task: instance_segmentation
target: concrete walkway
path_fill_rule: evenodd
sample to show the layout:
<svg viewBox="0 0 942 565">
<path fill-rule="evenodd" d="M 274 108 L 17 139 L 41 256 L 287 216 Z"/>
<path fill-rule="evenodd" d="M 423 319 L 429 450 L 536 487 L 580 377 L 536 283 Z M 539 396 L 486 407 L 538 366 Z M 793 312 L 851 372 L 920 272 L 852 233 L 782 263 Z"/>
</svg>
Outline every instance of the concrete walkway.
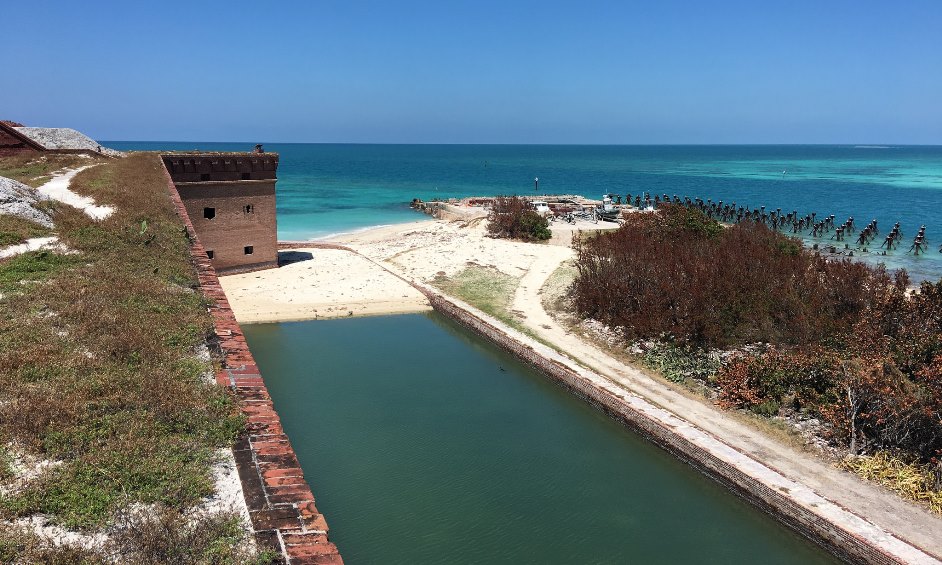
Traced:
<svg viewBox="0 0 942 565">
<path fill-rule="evenodd" d="M 555 256 L 541 256 L 522 279 L 511 308 L 524 316 L 523 323 L 546 340 L 623 389 L 637 395 L 699 428 L 741 453 L 749 456 L 790 480 L 805 486 L 824 498 L 938 558 L 942 557 L 942 522 L 941 518 L 885 489 L 832 466 L 814 455 L 798 451 L 736 420 L 719 408 L 688 397 L 672 389 L 667 385 L 616 359 L 563 327 L 544 309 L 538 295 L 549 277 L 564 261 Z"/>
</svg>

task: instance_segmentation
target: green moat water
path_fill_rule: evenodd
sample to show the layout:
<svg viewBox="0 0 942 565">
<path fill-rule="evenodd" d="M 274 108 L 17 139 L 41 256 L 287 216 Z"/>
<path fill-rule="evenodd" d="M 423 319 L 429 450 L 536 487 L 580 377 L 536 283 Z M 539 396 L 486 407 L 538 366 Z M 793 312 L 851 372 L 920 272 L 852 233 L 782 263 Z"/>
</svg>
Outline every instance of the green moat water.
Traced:
<svg viewBox="0 0 942 565">
<path fill-rule="evenodd" d="M 528 366 L 438 314 L 270 324 L 246 325 L 244 331 L 308 480 L 331 527 L 331 537 L 348 563 L 830 563 L 832 556 L 554 384 Z"/>
</svg>

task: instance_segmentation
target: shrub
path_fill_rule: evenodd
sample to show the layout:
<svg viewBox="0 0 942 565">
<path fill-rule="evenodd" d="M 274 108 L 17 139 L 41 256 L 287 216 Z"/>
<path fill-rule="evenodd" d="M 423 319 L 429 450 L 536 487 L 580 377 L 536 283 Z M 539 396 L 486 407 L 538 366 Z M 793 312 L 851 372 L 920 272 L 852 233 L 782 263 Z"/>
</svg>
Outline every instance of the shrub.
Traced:
<svg viewBox="0 0 942 565">
<path fill-rule="evenodd" d="M 713 377 L 721 366 L 721 360 L 716 356 L 699 348 L 681 347 L 669 343 L 655 342 L 643 353 L 642 360 L 645 365 L 658 371 L 669 380 L 675 382 L 682 382 L 689 378 L 706 381 Z"/>
<path fill-rule="evenodd" d="M 526 200 L 517 196 L 506 197 L 500 195 L 494 199 L 492 207 L 489 213 L 487 227 L 490 234 L 496 237 L 534 241 L 548 240 L 552 235 L 547 219 L 530 208 Z"/>
<path fill-rule="evenodd" d="M 853 454 L 881 449 L 901 450 L 922 463 L 933 465 L 942 486 L 942 283 L 923 282 L 917 294 L 909 292 L 909 278 L 903 270 L 891 277 L 884 268 L 826 258 L 803 248 L 800 243 L 760 224 L 747 222 L 724 228 L 697 210 L 667 204 L 656 214 L 631 214 L 619 230 L 576 241 L 578 275 L 572 288 L 577 313 L 623 329 L 628 339 L 664 339 L 689 349 L 734 348 L 759 341 L 772 345 L 760 354 L 738 356 L 719 370 L 714 381 L 720 390 L 720 404 L 774 416 L 784 404 L 816 414 L 828 424 L 835 440 L 847 446 Z M 646 360 L 676 379 L 679 358 L 672 351 L 646 354 Z"/>
<path fill-rule="evenodd" d="M 756 355 L 741 355 L 722 368 L 716 376 L 716 384 L 721 388 L 720 403 L 727 407 L 747 408 L 764 415 L 775 415 L 787 398 L 792 400 L 795 408 L 816 404 L 821 396 L 831 389 L 834 381 L 835 361 L 833 357 L 818 347 L 807 351 L 772 349 Z"/>
<path fill-rule="evenodd" d="M 759 224 L 746 223 L 724 228 L 698 211 L 667 204 L 657 214 L 632 214 L 620 229 L 576 242 L 578 275 L 573 287 L 575 305 L 579 313 L 610 325 L 626 327 L 630 338 L 651 338 L 665 334 L 680 342 L 706 347 L 724 347 L 760 341 L 793 345 L 840 339 L 869 304 L 871 289 L 884 287 L 891 282 L 883 268 L 872 268 L 848 260 L 832 261 L 800 248 L 794 241 Z"/>
</svg>

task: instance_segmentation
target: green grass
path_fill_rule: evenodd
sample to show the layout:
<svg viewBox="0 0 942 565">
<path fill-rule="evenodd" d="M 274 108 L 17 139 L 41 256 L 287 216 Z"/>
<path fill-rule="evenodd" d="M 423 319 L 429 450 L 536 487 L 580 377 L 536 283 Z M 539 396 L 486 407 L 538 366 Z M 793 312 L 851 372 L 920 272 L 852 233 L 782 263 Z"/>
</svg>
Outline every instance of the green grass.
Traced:
<svg viewBox="0 0 942 565">
<path fill-rule="evenodd" d="M 0 263 L 0 292 L 5 294 L 13 292 L 22 292 L 28 288 L 28 283 L 43 280 L 67 267 L 76 263 L 80 259 L 71 255 L 63 255 L 44 250 L 22 254 Z"/>
<path fill-rule="evenodd" d="M 157 155 L 139 154 L 86 170 L 75 178 L 72 188 L 82 193 L 94 192 L 99 203 L 116 207 L 115 215 L 99 222 L 68 206 L 57 207 L 54 218 L 60 239 L 76 253 L 63 255 L 49 251 L 30 253 L 0 263 L 0 438 L 0 446 L 12 442 L 38 458 L 59 461 L 21 491 L 0 498 L 0 520 L 42 513 L 66 527 L 90 532 L 115 529 L 122 511 L 139 504 L 168 509 L 150 530 L 149 546 L 135 548 L 134 536 L 126 537 L 119 551 L 142 563 L 166 561 L 160 552 L 172 546 L 174 562 L 253 563 L 257 557 L 234 552 L 236 534 L 231 527 L 210 528 L 205 536 L 187 530 L 189 511 L 214 489 L 210 472 L 216 450 L 230 446 L 245 424 L 231 393 L 203 378 L 215 365 L 195 358 L 194 349 L 205 342 L 212 329 L 206 301 L 198 291 L 184 229 L 171 204 Z M 1 552 L 17 547 L 27 563 L 47 550 L 24 538 L 0 539 Z M 193 558 L 176 559 L 183 552 Z"/>
<path fill-rule="evenodd" d="M 489 315 L 520 331 L 527 331 L 519 320 L 515 318 L 509 307 L 512 302 L 515 291 L 519 284 L 519 279 L 503 273 L 495 268 L 472 265 L 461 271 L 452 277 L 438 276 L 430 283 L 446 294 L 453 296 L 471 305 Z"/>
<path fill-rule="evenodd" d="M 18 217 L 9 215 L 0 215 L 0 248 L 20 244 L 31 238 L 48 236 L 53 231 L 40 225 Z"/>
<path fill-rule="evenodd" d="M 12 477 L 13 472 L 12 465 L 12 457 L 6 448 L 0 446 L 0 482 Z"/>
</svg>

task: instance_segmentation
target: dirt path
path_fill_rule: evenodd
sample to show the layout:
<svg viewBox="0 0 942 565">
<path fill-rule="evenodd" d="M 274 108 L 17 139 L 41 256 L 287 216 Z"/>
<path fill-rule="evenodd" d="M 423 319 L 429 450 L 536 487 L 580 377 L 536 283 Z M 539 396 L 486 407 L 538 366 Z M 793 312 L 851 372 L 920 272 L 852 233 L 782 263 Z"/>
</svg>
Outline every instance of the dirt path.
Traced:
<svg viewBox="0 0 942 565">
<path fill-rule="evenodd" d="M 734 419 L 719 409 L 687 397 L 636 369 L 614 358 L 562 326 L 544 309 L 540 294 L 548 278 L 568 257 L 561 255 L 540 254 L 522 279 L 513 301 L 512 309 L 523 316 L 523 322 L 545 340 L 615 383 L 682 418 L 718 438 L 739 451 L 752 457 L 791 479 L 809 487 L 824 497 L 936 556 L 942 556 L 942 519 L 882 488 L 836 468 L 810 454 L 798 451 Z"/>
</svg>

